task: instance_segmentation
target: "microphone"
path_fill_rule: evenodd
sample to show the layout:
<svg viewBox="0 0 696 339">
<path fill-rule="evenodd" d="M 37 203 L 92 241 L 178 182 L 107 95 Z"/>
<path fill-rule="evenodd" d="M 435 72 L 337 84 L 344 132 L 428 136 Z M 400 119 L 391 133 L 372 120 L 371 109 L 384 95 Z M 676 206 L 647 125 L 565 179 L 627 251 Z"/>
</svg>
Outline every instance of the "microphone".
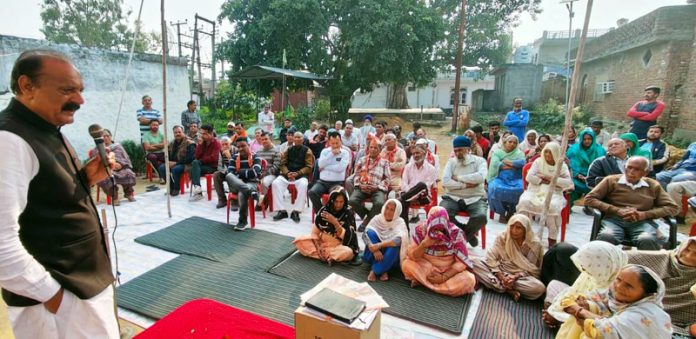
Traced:
<svg viewBox="0 0 696 339">
<path fill-rule="evenodd" d="M 102 138 L 103 131 L 102 127 L 98 124 L 93 124 L 89 126 L 88 131 L 90 135 L 94 140 L 98 152 L 104 166 L 110 176 L 112 175 L 111 171 L 106 154 L 103 136 Z"/>
</svg>

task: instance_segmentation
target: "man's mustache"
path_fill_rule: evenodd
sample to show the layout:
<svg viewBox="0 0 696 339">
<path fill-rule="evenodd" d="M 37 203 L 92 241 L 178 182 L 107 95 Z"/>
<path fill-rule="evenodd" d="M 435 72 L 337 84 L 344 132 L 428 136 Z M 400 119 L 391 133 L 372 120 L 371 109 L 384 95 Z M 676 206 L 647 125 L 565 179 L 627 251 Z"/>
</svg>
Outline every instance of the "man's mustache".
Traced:
<svg viewBox="0 0 696 339">
<path fill-rule="evenodd" d="M 78 104 L 71 102 L 70 102 L 66 104 L 62 107 L 63 112 L 64 111 L 75 111 L 79 110 L 81 106 Z"/>
</svg>

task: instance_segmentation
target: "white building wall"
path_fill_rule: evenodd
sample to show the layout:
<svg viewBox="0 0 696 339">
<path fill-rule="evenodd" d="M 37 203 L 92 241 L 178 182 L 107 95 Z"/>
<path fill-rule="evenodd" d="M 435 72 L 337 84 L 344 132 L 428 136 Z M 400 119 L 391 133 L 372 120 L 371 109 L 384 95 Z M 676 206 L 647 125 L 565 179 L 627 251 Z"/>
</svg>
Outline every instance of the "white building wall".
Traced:
<svg viewBox="0 0 696 339">
<path fill-rule="evenodd" d="M 407 97 L 410 108 L 418 108 L 422 105 L 425 108 L 441 108 L 445 109 L 454 107 L 450 103 L 450 94 L 455 85 L 455 77 L 453 72 L 451 73 L 439 73 L 437 79 L 433 81 L 430 85 L 418 88 L 412 91 L 407 88 Z M 359 91 L 355 91 L 352 101 L 352 108 L 386 108 L 387 86 L 380 86 L 371 92 L 359 93 Z M 461 89 L 467 89 L 466 105 L 471 105 L 471 93 L 476 90 L 481 89 L 494 89 L 494 77 L 488 76 L 478 80 L 476 72 L 466 72 L 463 75 L 460 85 Z"/>
<path fill-rule="evenodd" d="M 86 158 L 88 150 L 95 146 L 87 131 L 90 124 L 97 123 L 115 133 L 116 142 L 127 140 L 140 141 L 139 125 L 136 119 L 136 110 L 142 107 L 140 98 L 147 93 L 153 98 L 153 107 L 163 112 L 162 72 L 161 57 L 154 55 L 136 55 L 133 60 L 126 92 L 122 92 L 129 54 L 62 44 L 51 44 L 45 41 L 4 36 L 0 36 L 0 110 L 5 108 L 13 96 L 9 88 L 11 71 L 14 62 L 22 51 L 32 48 L 52 48 L 67 54 L 82 74 L 85 87 L 83 94 L 86 103 L 75 113 L 75 122 L 60 129 L 69 139 L 80 158 Z M 180 113 L 186 108 L 186 103 L 190 98 L 188 75 L 186 65 L 170 64 L 167 69 L 168 74 L 167 105 L 168 125 L 173 126 L 181 123 Z M 119 118 L 118 111 L 123 94 L 123 104 Z M 117 116 L 119 121 L 116 129 Z"/>
</svg>

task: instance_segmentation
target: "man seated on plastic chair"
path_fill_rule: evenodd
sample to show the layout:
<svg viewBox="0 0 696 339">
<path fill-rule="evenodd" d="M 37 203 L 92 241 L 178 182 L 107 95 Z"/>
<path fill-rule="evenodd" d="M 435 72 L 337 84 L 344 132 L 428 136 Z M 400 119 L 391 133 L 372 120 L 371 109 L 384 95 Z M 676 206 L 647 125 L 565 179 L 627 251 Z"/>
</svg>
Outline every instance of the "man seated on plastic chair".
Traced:
<svg viewBox="0 0 696 339">
<path fill-rule="evenodd" d="M 328 133 L 328 148 L 323 148 L 318 159 L 318 164 L 319 180 L 317 180 L 309 191 L 309 198 L 312 204 L 312 208 L 317 212 L 322 205 L 322 195 L 328 193 L 333 186 L 343 186 L 346 178 L 346 171 L 350 163 L 352 157 L 350 151 L 342 147 L 340 133 L 333 131 Z"/>
<path fill-rule="evenodd" d="M 679 211 L 677 205 L 663 189 L 656 180 L 646 177 L 649 171 L 649 159 L 635 155 L 627 160 L 623 174 L 611 175 L 604 178 L 585 198 L 585 204 L 598 209 L 604 213 L 601 227 L 597 239 L 609 242 L 613 244 L 621 244 L 626 238 L 640 250 L 660 250 L 660 245 L 657 238 L 657 225 L 653 219 L 676 215 Z"/>
<path fill-rule="evenodd" d="M 288 148 L 287 151 L 281 154 L 280 172 L 278 176 L 272 183 L 273 209 L 279 212 L 272 218 L 275 222 L 289 217 L 284 205 L 284 193 L 287 192 L 288 184 L 293 183 L 297 191 L 297 196 L 291 206 L 292 210 L 290 215 L 292 220 L 299 224 L 299 214 L 306 203 L 308 182 L 308 177 L 312 171 L 313 167 L 313 155 L 310 149 L 303 144 L 304 135 L 300 132 L 296 132 L 293 137 L 294 141 L 293 146 Z"/>
<path fill-rule="evenodd" d="M 193 186 L 190 201 L 197 201 L 203 199 L 202 190 L 200 184 L 200 179 L 201 175 L 212 174 L 216 171 L 218 162 L 220 155 L 221 145 L 219 141 L 214 137 L 212 125 L 202 125 L 200 134 L 195 151 L 195 159 L 192 163 L 191 172 L 191 181 Z"/>
<path fill-rule="evenodd" d="M 465 232 L 467 241 L 475 248 L 478 244 L 477 233 L 486 223 L 487 204 L 483 199 L 485 192 L 483 187 L 484 181 L 487 176 L 487 164 L 485 159 L 470 154 L 472 142 L 465 136 L 458 136 L 453 141 L 453 149 L 456 157 L 448 160 L 445 166 L 442 179 L 442 184 L 445 191 L 440 204 L 447 211 L 450 221 Z M 460 212 L 465 212 L 469 214 L 469 221 L 465 225 L 454 218 Z"/>
<path fill-rule="evenodd" d="M 427 205 L 431 203 L 431 188 L 435 185 L 438 178 L 438 174 L 434 166 L 425 161 L 425 157 L 427 145 L 418 145 L 412 149 L 412 161 L 405 166 L 402 176 L 400 195 L 399 199 L 403 207 L 401 215 L 405 222 L 408 229 L 409 228 L 408 207 L 412 202 L 416 202 L 420 205 Z"/>
<path fill-rule="evenodd" d="M 372 138 L 367 149 L 368 154 L 364 157 L 358 160 L 355 167 L 355 175 L 352 176 L 354 189 L 350 196 L 349 204 L 355 212 L 361 217 L 362 221 L 358 228 L 358 232 L 363 232 L 371 219 L 380 213 L 385 202 L 391 179 L 390 165 L 388 161 L 380 156 L 381 145 L 376 138 Z M 369 212 L 364 204 L 367 199 L 371 200 L 372 206 Z"/>
<path fill-rule="evenodd" d="M 183 173 L 191 164 L 194 159 L 196 144 L 185 135 L 183 127 L 179 125 L 173 127 L 174 140 L 171 141 L 168 146 L 169 160 L 169 164 L 171 175 L 169 193 L 171 196 L 175 196 L 179 195 L 180 187 L 180 181 Z M 159 170 L 160 178 L 165 178 L 165 164 L 161 164 L 158 170 Z"/>
<path fill-rule="evenodd" d="M 225 178 L 229 188 L 230 192 L 237 194 L 239 206 L 239 218 L 235 229 L 240 231 L 248 228 L 248 224 L 247 219 L 248 215 L 248 197 L 251 196 L 254 200 L 258 201 L 259 197 L 257 190 L 257 183 L 261 176 L 261 160 L 256 154 L 252 153 L 248 144 L 248 139 L 243 137 L 236 138 L 237 153 L 233 155 L 229 162 L 228 172 Z"/>
</svg>

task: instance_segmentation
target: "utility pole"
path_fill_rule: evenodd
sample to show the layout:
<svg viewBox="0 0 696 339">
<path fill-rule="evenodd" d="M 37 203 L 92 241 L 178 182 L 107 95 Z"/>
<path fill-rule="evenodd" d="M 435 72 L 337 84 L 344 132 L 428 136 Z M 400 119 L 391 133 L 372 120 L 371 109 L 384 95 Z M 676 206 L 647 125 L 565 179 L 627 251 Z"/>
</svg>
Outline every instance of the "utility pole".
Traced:
<svg viewBox="0 0 696 339">
<path fill-rule="evenodd" d="M 461 5 L 460 18 L 457 52 L 455 60 L 455 78 L 455 84 L 453 105 L 452 124 L 452 132 L 456 134 L 459 115 L 459 101 L 461 100 L 460 89 L 462 60 L 462 56 L 464 39 L 467 0 L 462 0 Z"/>
<path fill-rule="evenodd" d="M 187 24 L 187 20 L 182 21 L 177 21 L 176 23 L 172 22 L 170 22 L 170 26 L 176 26 L 177 30 L 178 52 L 178 57 L 181 58 L 182 56 L 182 48 L 181 37 L 180 26 L 183 25 Z"/>
<path fill-rule="evenodd" d="M 211 62 L 208 66 L 210 67 L 212 75 L 211 80 L 211 92 L 214 96 L 216 84 L 216 77 L 215 54 L 216 25 L 215 21 L 200 16 L 196 13 L 195 17 L 196 21 L 200 20 L 206 22 L 212 26 L 212 32 L 206 32 L 201 30 L 197 30 L 199 34 L 205 34 L 211 37 L 212 46 L 211 57 Z M 200 44 L 197 38 L 196 40 L 197 42 L 196 44 L 199 69 L 199 79 L 201 79 L 201 93 L 203 92 L 202 87 L 202 76 L 200 73 L 201 66 L 200 59 Z M 215 111 L 214 103 L 211 101 L 211 110 Z"/>
<path fill-rule="evenodd" d="M 199 84 L 199 101 L 201 101 L 201 105 L 204 97 L 202 71 L 200 57 L 200 45 L 199 38 L 198 21 L 199 17 L 197 13 L 195 14 L 194 29 L 194 51 L 196 58 L 197 66 L 198 70 Z"/>
</svg>

